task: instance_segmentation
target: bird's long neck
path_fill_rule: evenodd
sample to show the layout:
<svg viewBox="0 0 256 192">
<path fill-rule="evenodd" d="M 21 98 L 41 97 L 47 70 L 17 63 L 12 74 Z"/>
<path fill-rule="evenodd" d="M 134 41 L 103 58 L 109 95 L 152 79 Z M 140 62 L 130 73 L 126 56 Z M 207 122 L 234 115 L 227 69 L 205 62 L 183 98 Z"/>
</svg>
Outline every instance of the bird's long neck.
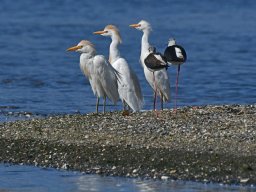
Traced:
<svg viewBox="0 0 256 192">
<path fill-rule="evenodd" d="M 120 53 L 118 47 L 118 46 L 120 43 L 120 41 L 117 36 L 112 36 L 112 41 L 110 45 L 109 54 L 109 61 L 111 64 L 115 62 L 119 57 L 120 59 Z"/>
<path fill-rule="evenodd" d="M 141 52 L 143 50 L 144 51 L 148 51 L 148 49 L 150 46 L 149 41 L 149 37 L 150 31 L 148 30 L 144 31 L 143 34 L 141 44 L 142 45 L 141 50 L 142 48 Z"/>
<path fill-rule="evenodd" d="M 82 56 L 87 59 L 89 59 L 93 58 L 96 54 L 96 50 L 95 49 L 91 49 L 89 52 L 85 52 L 81 53 L 81 57 Z"/>
<path fill-rule="evenodd" d="M 143 35 L 141 41 L 141 54 L 140 59 L 141 57 L 141 63 L 144 64 L 144 62 L 143 62 L 145 58 L 149 52 L 149 50 L 148 50 L 150 46 L 149 42 L 148 38 L 149 40 L 149 37 L 150 31 L 148 30 L 144 31 L 143 30 Z"/>
<path fill-rule="evenodd" d="M 86 60 L 88 60 L 94 57 L 93 56 L 93 55 L 86 53 L 82 53 L 80 56 L 80 58 L 82 58 Z"/>
</svg>

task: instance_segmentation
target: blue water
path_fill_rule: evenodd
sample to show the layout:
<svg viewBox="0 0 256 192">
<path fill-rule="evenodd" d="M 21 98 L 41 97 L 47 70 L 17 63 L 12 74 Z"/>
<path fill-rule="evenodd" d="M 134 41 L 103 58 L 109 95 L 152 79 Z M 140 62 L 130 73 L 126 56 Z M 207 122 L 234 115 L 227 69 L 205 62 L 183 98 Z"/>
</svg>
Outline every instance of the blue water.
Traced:
<svg viewBox="0 0 256 192">
<path fill-rule="evenodd" d="M 108 55 L 108 49 L 110 40 L 100 36 L 96 36 L 91 33 L 102 28 L 109 23 L 119 26 L 123 41 L 121 52 L 138 75 L 142 88 L 145 100 L 144 109 L 152 109 L 153 94 L 144 77 L 142 69 L 139 63 L 141 32 L 128 27 L 129 24 L 138 22 L 142 19 L 148 20 L 152 24 L 153 30 L 149 40 L 161 53 L 165 49 L 168 38 L 173 37 L 187 50 L 188 60 L 181 68 L 178 106 L 190 105 L 223 104 L 251 104 L 256 102 L 256 88 L 255 84 L 256 74 L 256 4 L 254 0 L 231 0 L 227 1 L 215 0 L 194 1 L 188 0 L 164 0 L 160 1 L 148 0 L 132 0 L 128 1 L 114 0 L 103 1 L 67 0 L 41 1 L 27 0 L 19 1 L 1 0 L 0 5 L 0 121 L 9 121 L 34 116 L 43 117 L 49 114 L 86 113 L 95 111 L 95 100 L 87 79 L 82 74 L 79 67 L 79 55 L 74 53 L 68 53 L 64 51 L 69 47 L 76 44 L 82 39 L 87 39 L 93 42 L 96 46 L 98 53 Z M 174 89 L 176 69 L 172 66 L 168 71 L 171 78 L 172 94 L 174 96 Z M 121 102 L 116 106 L 108 106 L 107 110 L 116 110 L 121 109 Z M 173 100 L 164 107 L 173 108 Z M 39 170 L 32 170 L 27 173 L 37 174 Z M 47 179 L 48 170 L 42 173 Z M 14 176 L 11 181 L 16 181 Z"/>
<path fill-rule="evenodd" d="M 75 172 L 59 171 L 52 169 L 23 166 L 18 166 L 0 165 L 0 191 L 8 191 L 12 192 L 19 191 L 29 192 L 35 191 L 40 192 L 51 191 L 72 192 L 70 191 L 83 192 L 114 192 L 112 191 L 121 192 L 154 192 L 158 191 L 165 192 L 169 191 L 178 192 L 197 192 L 202 191 L 213 192 L 217 191 L 228 192 L 240 191 L 247 192 L 255 191 L 255 187 L 251 186 L 236 186 L 213 184 L 205 184 L 192 182 L 174 181 L 156 181 L 124 178 L 112 177 L 104 177 L 96 175 L 86 175 Z"/>
<path fill-rule="evenodd" d="M 7 111 L 27 111 L 36 114 L 88 112 L 94 111 L 95 98 L 87 80 L 82 74 L 79 67 L 79 55 L 75 53 L 68 53 L 64 51 L 69 47 L 76 44 L 82 39 L 91 40 L 96 46 L 98 53 L 108 55 L 109 39 L 91 34 L 96 30 L 102 29 L 109 23 L 119 26 L 123 41 L 121 48 L 121 53 L 128 61 L 139 77 L 145 99 L 144 109 L 152 109 L 152 102 L 153 98 L 152 91 L 145 79 L 142 69 L 139 63 L 141 32 L 128 27 L 129 24 L 138 22 L 142 19 L 148 20 L 152 24 L 153 30 L 149 40 L 160 51 L 164 51 L 167 41 L 171 37 L 176 37 L 177 43 L 185 47 L 188 55 L 188 60 L 181 69 L 179 96 L 178 105 L 232 104 L 230 103 L 249 104 L 256 102 L 256 88 L 255 84 L 256 72 L 256 22 L 256 4 L 254 0 L 231 0 L 227 1 L 213 0 L 196 1 L 184 0 L 168 0 L 158 1 L 148 0 L 116 1 L 112 0 L 104 1 L 95 0 L 91 1 L 75 0 L 36 1 L 32 0 L 17 1 L 1 0 L 0 15 L 0 109 L 3 113 Z M 174 97 L 174 89 L 176 69 L 172 67 L 168 70 L 171 77 L 172 94 Z M 108 111 L 122 108 L 120 102 L 117 107 L 108 107 Z M 173 108 L 173 100 L 165 107 Z M 11 105 L 12 109 L 6 107 Z"/>
</svg>

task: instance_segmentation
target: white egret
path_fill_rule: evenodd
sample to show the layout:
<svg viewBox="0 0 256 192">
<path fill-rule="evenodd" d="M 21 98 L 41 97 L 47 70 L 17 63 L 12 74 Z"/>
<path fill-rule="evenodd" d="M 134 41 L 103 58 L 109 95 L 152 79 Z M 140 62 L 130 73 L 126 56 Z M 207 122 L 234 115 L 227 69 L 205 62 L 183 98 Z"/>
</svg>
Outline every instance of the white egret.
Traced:
<svg viewBox="0 0 256 192">
<path fill-rule="evenodd" d="M 150 54 L 149 49 L 151 46 L 148 41 L 151 30 L 151 25 L 146 21 L 142 20 L 137 24 L 132 24 L 129 26 L 137 29 L 143 32 L 142 40 L 141 41 L 141 50 L 140 61 L 144 70 L 145 77 L 148 82 L 153 89 L 154 91 L 154 111 L 156 108 L 156 100 L 157 94 L 160 96 L 161 100 L 161 107 L 163 110 L 163 102 L 166 102 L 170 100 L 170 86 L 168 74 L 166 70 L 167 69 L 162 69 L 154 72 L 154 73 L 148 69 L 145 65 L 144 61 L 146 57 Z"/>
<path fill-rule="evenodd" d="M 137 77 L 135 73 L 129 66 L 127 62 L 120 54 L 118 47 L 121 42 L 121 37 L 119 31 L 117 27 L 113 25 L 108 25 L 101 31 L 97 31 L 93 33 L 95 34 L 99 34 L 99 35 L 111 37 L 112 41 L 110 45 L 109 52 L 109 61 L 113 67 L 118 73 L 121 77 L 118 82 L 118 90 L 120 98 L 123 102 L 124 106 L 124 111 L 125 109 L 125 102 L 133 111 L 137 111 L 141 110 L 143 103 L 143 97 L 141 92 L 141 88 Z"/>
<path fill-rule="evenodd" d="M 105 58 L 104 56 L 100 55 L 96 55 L 96 50 L 91 42 L 86 40 L 83 40 L 78 43 L 78 45 L 68 48 L 67 51 L 75 51 L 81 53 L 80 58 L 80 67 L 85 76 L 88 78 L 92 88 L 94 94 L 97 98 L 96 107 L 96 111 L 98 114 L 98 108 L 100 96 L 104 98 L 103 111 L 104 113 L 105 111 L 106 101 L 106 97 L 108 97 L 115 105 L 119 98 L 118 91 L 118 87 L 117 82 L 118 76 L 116 71 L 115 70 Z"/>
<path fill-rule="evenodd" d="M 181 46 L 176 44 L 176 43 L 175 39 L 170 39 L 168 42 L 168 46 L 165 50 L 164 55 L 166 59 L 166 61 L 174 65 L 178 65 L 177 73 L 176 78 L 176 83 L 175 100 L 175 111 L 177 108 L 177 102 L 178 88 L 178 84 L 180 69 L 180 65 L 187 61 L 187 57 L 186 52 L 184 48 Z"/>
</svg>

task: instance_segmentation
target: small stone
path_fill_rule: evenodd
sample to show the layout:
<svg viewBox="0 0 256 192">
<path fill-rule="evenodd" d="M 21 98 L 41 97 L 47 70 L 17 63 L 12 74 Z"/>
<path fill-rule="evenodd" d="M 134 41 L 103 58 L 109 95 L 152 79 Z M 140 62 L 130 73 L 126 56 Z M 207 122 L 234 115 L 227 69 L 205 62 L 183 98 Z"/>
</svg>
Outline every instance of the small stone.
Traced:
<svg viewBox="0 0 256 192">
<path fill-rule="evenodd" d="M 161 176 L 161 180 L 168 180 L 170 178 L 167 176 Z"/>
<path fill-rule="evenodd" d="M 67 170 L 68 168 L 68 164 L 64 163 L 66 164 L 63 164 L 61 168 Z"/>
<path fill-rule="evenodd" d="M 247 178 L 241 178 L 240 181 L 242 183 L 246 183 L 251 179 Z"/>
<path fill-rule="evenodd" d="M 210 182 L 206 179 L 204 179 L 203 182 L 207 183 Z"/>
<path fill-rule="evenodd" d="M 113 165 L 112 170 L 114 170 L 118 167 L 114 166 Z"/>
<path fill-rule="evenodd" d="M 89 138 L 89 135 L 85 135 L 84 138 L 87 139 Z"/>
<path fill-rule="evenodd" d="M 30 118 L 32 116 L 29 114 L 24 115 L 28 118 Z"/>
</svg>

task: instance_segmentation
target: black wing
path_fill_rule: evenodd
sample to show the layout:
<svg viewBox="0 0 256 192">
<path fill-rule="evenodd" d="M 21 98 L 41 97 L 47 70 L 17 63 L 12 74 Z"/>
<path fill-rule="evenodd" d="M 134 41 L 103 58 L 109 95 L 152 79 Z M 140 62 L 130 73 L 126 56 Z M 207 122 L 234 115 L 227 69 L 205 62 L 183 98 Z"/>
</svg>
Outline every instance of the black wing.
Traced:
<svg viewBox="0 0 256 192">
<path fill-rule="evenodd" d="M 185 62 L 187 59 L 187 57 L 185 49 L 179 45 L 174 45 L 167 47 L 165 50 L 164 55 L 166 58 L 168 62 L 173 63 L 177 63 L 181 64 Z M 178 57 L 177 58 L 177 54 L 175 48 L 181 49 L 180 50 L 183 57 L 182 58 Z"/>
<path fill-rule="evenodd" d="M 168 64 L 166 62 L 165 57 L 158 53 L 151 53 L 145 58 L 144 62 L 146 66 L 150 69 L 154 71 L 160 70 L 164 68 L 167 68 L 168 66 Z"/>
</svg>

